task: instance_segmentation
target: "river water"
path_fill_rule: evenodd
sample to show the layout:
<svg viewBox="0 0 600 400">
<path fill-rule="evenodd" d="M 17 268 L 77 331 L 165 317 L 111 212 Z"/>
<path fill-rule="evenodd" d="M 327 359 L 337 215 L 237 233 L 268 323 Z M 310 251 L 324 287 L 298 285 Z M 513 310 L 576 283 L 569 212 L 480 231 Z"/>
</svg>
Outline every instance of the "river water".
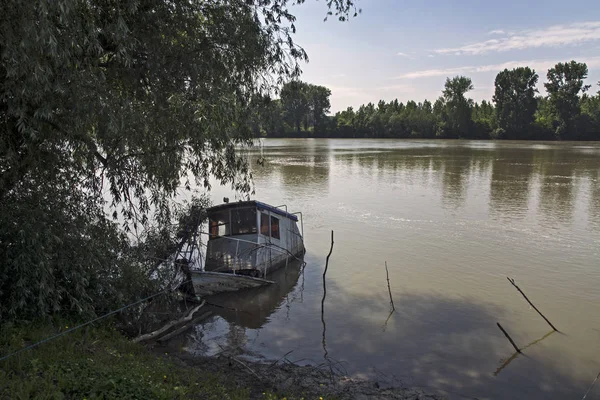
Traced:
<svg viewBox="0 0 600 400">
<path fill-rule="evenodd" d="M 277 359 L 289 352 L 288 359 L 301 364 L 327 362 L 349 374 L 448 394 L 449 398 L 512 399 L 580 399 L 600 370 L 600 144 L 593 143 L 316 139 L 272 140 L 265 140 L 250 156 L 264 155 L 264 166 L 253 164 L 257 200 L 303 212 L 306 251 L 304 271 L 293 268 L 277 278 L 279 286 L 237 299 L 221 299 L 223 304 L 239 311 L 222 311 L 182 339 L 182 348 L 195 354 L 213 354 L 227 348 L 249 356 Z M 546 335 L 553 331 L 507 280 L 508 275 L 561 332 Z M 336 238 L 327 273 L 327 295 L 322 319 L 323 272 L 332 229 Z M 512 358 L 514 350 L 495 323 L 500 322 L 524 353 Z M 395 312 L 391 314 L 384 262 L 388 267 Z M 221 187 L 212 193 L 217 201 L 227 194 L 233 201 L 236 195 Z M 600 384 L 587 398 L 600 399 Z"/>
</svg>

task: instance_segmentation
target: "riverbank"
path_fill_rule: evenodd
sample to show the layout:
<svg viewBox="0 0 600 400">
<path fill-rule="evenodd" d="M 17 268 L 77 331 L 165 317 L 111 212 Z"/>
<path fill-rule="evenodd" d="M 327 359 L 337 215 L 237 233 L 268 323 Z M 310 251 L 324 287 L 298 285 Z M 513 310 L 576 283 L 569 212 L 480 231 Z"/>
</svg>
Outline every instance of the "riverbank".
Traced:
<svg viewBox="0 0 600 400">
<path fill-rule="evenodd" d="M 216 375 L 224 377 L 247 390 L 247 399 L 391 399 L 414 400 L 443 400 L 444 397 L 426 393 L 418 389 L 403 387 L 401 383 L 382 376 L 375 380 L 362 379 L 345 376 L 335 371 L 335 365 L 323 364 L 318 366 L 309 364 L 303 365 L 294 364 L 285 358 L 269 361 L 251 361 L 237 357 L 232 354 L 222 353 L 213 357 L 200 357 L 181 352 L 176 354 L 169 354 L 169 358 L 183 368 L 196 371 L 199 376 L 206 375 Z M 160 355 L 169 348 L 155 347 L 154 352 Z"/>
<path fill-rule="evenodd" d="M 354 379 L 333 373 L 328 367 L 293 364 L 284 360 L 263 363 L 246 361 L 227 354 L 221 354 L 215 357 L 195 357 L 183 352 L 174 354 L 159 346 L 147 347 L 133 343 L 109 324 L 99 327 L 78 330 L 2 361 L 0 372 L 0 399 L 27 398 L 58 398 L 87 399 L 110 398 L 155 399 L 233 399 L 237 400 L 256 399 L 372 399 L 441 400 L 439 396 L 427 395 L 418 390 L 399 387 L 389 387 L 387 382 Z M 39 323 L 3 324 L 0 328 L 0 355 L 5 355 L 68 329 L 69 324 L 65 320 Z"/>
</svg>

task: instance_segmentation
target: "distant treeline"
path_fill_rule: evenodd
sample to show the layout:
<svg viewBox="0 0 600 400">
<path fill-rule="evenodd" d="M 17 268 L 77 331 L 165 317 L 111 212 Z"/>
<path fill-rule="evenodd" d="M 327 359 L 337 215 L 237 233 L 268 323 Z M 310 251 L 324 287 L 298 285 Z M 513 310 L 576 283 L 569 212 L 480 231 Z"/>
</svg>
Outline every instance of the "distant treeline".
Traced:
<svg viewBox="0 0 600 400">
<path fill-rule="evenodd" d="M 495 78 L 495 92 L 491 102 L 485 100 L 478 104 L 466 96 L 474 87 L 470 78 L 462 76 L 447 78 L 442 94 L 434 103 L 409 101 L 405 104 L 396 100 L 387 103 L 381 99 L 377 104 L 370 103 L 355 110 L 351 107 L 332 116 L 328 116 L 331 92 L 328 88 L 299 81 L 290 82 L 283 86 L 279 99 L 260 97 L 255 99 L 251 126 L 256 136 L 271 137 L 393 138 L 450 138 L 483 139 L 566 140 L 600 140 L 600 91 L 595 95 L 588 92 L 591 86 L 583 84 L 588 72 L 586 63 L 570 62 L 557 64 L 547 71 L 546 96 L 540 96 L 536 87 L 539 77 L 536 71 L 526 66 L 502 71 Z"/>
</svg>

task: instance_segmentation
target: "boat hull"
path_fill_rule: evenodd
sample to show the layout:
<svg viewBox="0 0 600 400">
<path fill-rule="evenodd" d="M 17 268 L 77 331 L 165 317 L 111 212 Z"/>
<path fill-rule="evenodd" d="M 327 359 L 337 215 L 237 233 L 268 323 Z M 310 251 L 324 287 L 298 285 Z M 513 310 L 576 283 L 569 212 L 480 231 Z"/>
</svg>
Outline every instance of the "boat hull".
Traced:
<svg viewBox="0 0 600 400">
<path fill-rule="evenodd" d="M 231 292 L 273 284 L 273 281 L 249 276 L 230 273 L 203 271 L 193 271 L 191 274 L 195 294 L 202 297 L 225 292 Z"/>
</svg>

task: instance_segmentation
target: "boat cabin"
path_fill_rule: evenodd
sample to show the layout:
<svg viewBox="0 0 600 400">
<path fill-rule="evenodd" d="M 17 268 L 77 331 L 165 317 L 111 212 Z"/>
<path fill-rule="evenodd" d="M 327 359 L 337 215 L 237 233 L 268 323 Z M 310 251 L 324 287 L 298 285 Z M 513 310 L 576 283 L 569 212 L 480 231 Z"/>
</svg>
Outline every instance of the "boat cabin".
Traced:
<svg viewBox="0 0 600 400">
<path fill-rule="evenodd" d="M 209 237 L 206 254 L 205 271 L 230 272 L 255 276 L 263 276 L 286 264 L 292 259 L 297 258 L 304 254 L 304 247 L 302 234 L 298 227 L 298 217 L 301 213 L 287 213 L 287 206 L 276 207 L 256 201 L 242 201 L 244 202 L 227 203 L 208 209 L 209 231 Z"/>
</svg>

